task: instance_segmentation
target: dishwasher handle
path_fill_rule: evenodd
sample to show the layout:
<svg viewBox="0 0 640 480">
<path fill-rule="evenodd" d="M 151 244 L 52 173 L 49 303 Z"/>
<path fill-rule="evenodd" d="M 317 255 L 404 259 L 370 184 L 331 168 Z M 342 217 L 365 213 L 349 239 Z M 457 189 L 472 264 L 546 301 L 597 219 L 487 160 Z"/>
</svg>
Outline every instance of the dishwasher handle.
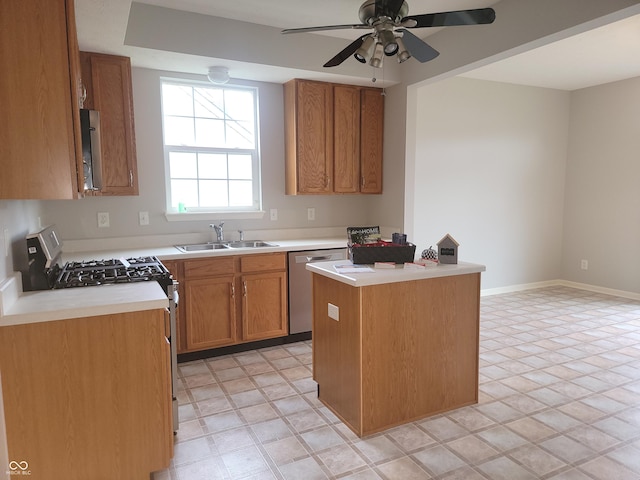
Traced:
<svg viewBox="0 0 640 480">
<path fill-rule="evenodd" d="M 294 257 L 296 264 L 302 264 L 318 262 L 322 261 L 341 260 L 346 259 L 346 254 L 344 250 L 337 252 L 326 253 L 322 252 L 302 252 Z"/>
<path fill-rule="evenodd" d="M 327 255 L 323 255 L 325 256 L 309 256 L 305 257 L 307 263 L 323 261 L 332 259 L 331 258 L 331 256 Z"/>
</svg>

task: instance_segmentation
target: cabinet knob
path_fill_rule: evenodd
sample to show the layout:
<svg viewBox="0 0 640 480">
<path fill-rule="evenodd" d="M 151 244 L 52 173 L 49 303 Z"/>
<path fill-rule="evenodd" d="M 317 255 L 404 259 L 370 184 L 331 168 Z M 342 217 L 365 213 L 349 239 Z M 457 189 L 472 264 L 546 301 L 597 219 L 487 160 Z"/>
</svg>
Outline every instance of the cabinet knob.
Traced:
<svg viewBox="0 0 640 480">
<path fill-rule="evenodd" d="M 232 282 L 231 287 L 231 297 L 234 298 L 235 296 L 235 286 Z"/>
<path fill-rule="evenodd" d="M 247 286 L 246 282 L 243 282 L 243 296 L 247 297 Z"/>
<path fill-rule="evenodd" d="M 129 172 L 129 186 L 132 187 L 133 187 L 133 172 L 131 169 Z"/>
</svg>

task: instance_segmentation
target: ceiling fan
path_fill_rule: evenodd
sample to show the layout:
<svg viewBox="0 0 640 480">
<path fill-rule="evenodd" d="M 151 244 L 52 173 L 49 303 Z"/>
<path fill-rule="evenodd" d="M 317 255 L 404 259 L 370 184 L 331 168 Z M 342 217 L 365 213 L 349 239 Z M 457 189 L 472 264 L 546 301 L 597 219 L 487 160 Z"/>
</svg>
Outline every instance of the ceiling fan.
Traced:
<svg viewBox="0 0 640 480">
<path fill-rule="evenodd" d="M 346 29 L 373 29 L 373 31 L 358 38 L 326 63 L 323 67 L 331 67 L 339 65 L 352 55 L 361 63 L 368 63 L 374 67 L 381 67 L 385 56 L 397 55 L 398 62 L 401 63 L 412 57 L 423 63 L 434 59 L 439 55 L 437 51 L 407 29 L 431 27 L 489 24 L 495 20 L 495 11 L 491 8 L 472 9 L 408 16 L 409 7 L 405 0 L 366 0 L 359 9 L 360 24 L 334 25 L 288 29 L 282 30 L 283 34 Z"/>
</svg>

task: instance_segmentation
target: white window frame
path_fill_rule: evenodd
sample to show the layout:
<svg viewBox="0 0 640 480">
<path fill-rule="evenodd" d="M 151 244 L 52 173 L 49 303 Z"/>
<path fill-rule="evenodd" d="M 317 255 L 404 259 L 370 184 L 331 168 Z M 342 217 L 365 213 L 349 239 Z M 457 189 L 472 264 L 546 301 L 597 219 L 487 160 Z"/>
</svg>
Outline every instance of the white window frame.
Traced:
<svg viewBox="0 0 640 480">
<path fill-rule="evenodd" d="M 161 77 L 160 88 L 162 105 L 162 88 L 164 84 L 182 85 L 192 87 L 207 87 L 242 90 L 249 90 L 253 92 L 254 104 L 254 117 L 255 149 L 225 148 L 177 145 L 166 145 L 164 131 L 164 110 L 161 106 L 162 126 L 162 140 L 164 153 L 166 218 L 170 221 L 185 221 L 201 219 L 224 219 L 263 218 L 261 176 L 259 121 L 259 88 L 231 83 L 223 85 L 212 85 L 208 82 L 170 77 Z M 169 155 L 172 152 L 218 153 L 237 154 L 250 154 L 252 159 L 252 188 L 254 202 L 252 206 L 240 207 L 235 206 L 214 208 L 210 207 L 191 207 L 180 213 L 177 208 L 172 205 Z"/>
</svg>

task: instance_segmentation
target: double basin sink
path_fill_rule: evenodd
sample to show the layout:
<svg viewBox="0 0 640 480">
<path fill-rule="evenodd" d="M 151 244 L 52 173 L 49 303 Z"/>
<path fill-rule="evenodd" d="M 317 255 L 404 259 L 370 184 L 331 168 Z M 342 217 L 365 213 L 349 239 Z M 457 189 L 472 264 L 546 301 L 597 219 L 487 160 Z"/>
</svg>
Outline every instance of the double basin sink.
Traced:
<svg viewBox="0 0 640 480">
<path fill-rule="evenodd" d="M 278 245 L 258 240 L 253 240 L 251 241 L 240 241 L 218 242 L 212 242 L 196 244 L 180 245 L 174 246 L 179 250 L 185 253 L 203 251 L 208 251 L 220 249 L 237 248 L 250 248 L 273 247 Z"/>
</svg>

